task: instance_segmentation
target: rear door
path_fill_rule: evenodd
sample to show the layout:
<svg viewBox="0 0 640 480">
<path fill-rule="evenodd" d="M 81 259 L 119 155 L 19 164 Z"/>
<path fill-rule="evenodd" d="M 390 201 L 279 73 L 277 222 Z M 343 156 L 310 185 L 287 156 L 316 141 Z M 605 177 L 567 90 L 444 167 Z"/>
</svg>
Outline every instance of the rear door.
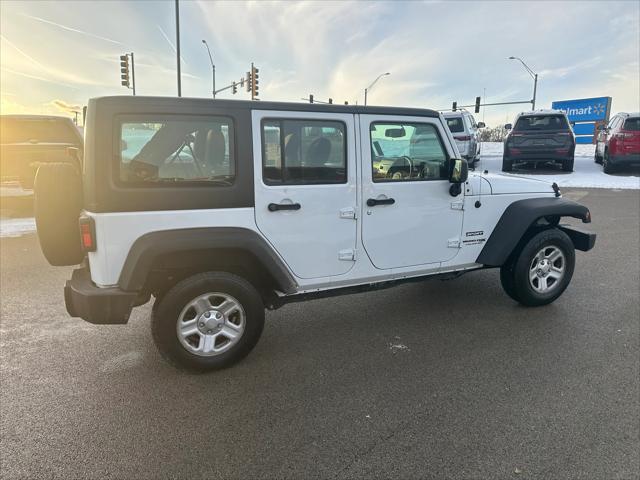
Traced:
<svg viewBox="0 0 640 480">
<path fill-rule="evenodd" d="M 252 118 L 254 151 L 255 209 L 256 222 L 259 229 L 282 257 L 295 275 L 301 278 L 317 278 L 343 275 L 351 269 L 355 261 L 356 233 L 356 160 L 354 118 L 352 114 L 269 111 L 252 111 Z"/>
</svg>

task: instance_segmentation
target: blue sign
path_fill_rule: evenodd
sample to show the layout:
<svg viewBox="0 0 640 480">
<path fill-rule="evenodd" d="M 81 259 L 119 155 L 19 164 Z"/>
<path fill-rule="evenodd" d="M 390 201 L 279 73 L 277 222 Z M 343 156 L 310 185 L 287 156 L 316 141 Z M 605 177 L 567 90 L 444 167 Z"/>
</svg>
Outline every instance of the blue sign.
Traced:
<svg viewBox="0 0 640 480">
<path fill-rule="evenodd" d="M 599 97 L 595 98 L 556 101 L 552 102 L 552 109 L 561 110 L 567 115 L 570 122 L 579 122 L 608 121 L 611 104 L 611 97 Z"/>
<path fill-rule="evenodd" d="M 573 126 L 573 130 L 575 135 L 594 135 L 595 125 L 594 123 L 578 123 L 574 125 Z"/>
</svg>

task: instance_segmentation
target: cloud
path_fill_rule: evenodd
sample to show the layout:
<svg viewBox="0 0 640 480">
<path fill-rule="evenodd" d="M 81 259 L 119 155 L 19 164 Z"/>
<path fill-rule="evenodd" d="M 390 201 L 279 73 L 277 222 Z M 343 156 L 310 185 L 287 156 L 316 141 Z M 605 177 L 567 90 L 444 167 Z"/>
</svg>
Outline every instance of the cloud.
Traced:
<svg viewBox="0 0 640 480">
<path fill-rule="evenodd" d="M 26 14 L 21 14 L 24 16 L 42 23 L 48 24 L 59 28 L 68 31 L 76 33 L 118 45 L 124 45 L 123 43 L 116 40 L 101 36 L 88 32 L 74 28 L 64 25 L 48 20 L 38 17 Z"/>
<path fill-rule="evenodd" d="M 169 44 L 174 52 L 175 53 L 177 53 L 177 48 L 169 38 L 165 31 L 159 26 L 161 25 L 157 25 L 157 27 L 161 33 L 162 35 Z M 180 57 L 182 64 L 183 62 L 186 66 L 188 64 L 187 63 L 181 55 Z"/>
<path fill-rule="evenodd" d="M 62 100 L 56 99 L 49 103 L 58 109 L 63 112 L 69 113 L 78 112 L 82 111 L 82 105 L 77 105 L 71 104 Z"/>
</svg>

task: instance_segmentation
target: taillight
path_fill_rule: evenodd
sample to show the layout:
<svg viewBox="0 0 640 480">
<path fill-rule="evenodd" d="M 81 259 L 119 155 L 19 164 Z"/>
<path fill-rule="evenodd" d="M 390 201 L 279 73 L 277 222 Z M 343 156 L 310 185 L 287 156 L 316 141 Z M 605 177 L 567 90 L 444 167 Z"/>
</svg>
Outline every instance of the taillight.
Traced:
<svg viewBox="0 0 640 480">
<path fill-rule="evenodd" d="M 92 217 L 82 216 L 79 220 L 79 226 L 80 230 L 81 242 L 82 247 L 85 252 L 91 252 L 96 251 L 96 236 L 95 223 Z"/>
<path fill-rule="evenodd" d="M 472 138 L 469 136 L 454 136 L 455 139 L 459 141 L 468 141 Z"/>
</svg>

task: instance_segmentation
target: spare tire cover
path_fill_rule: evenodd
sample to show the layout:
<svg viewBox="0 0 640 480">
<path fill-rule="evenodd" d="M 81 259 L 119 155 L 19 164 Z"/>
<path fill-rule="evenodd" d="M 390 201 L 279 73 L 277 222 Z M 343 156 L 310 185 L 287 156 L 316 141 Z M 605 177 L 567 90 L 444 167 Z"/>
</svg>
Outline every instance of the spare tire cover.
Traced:
<svg viewBox="0 0 640 480">
<path fill-rule="evenodd" d="M 71 163 L 46 163 L 39 166 L 36 174 L 34 187 L 35 195 L 35 217 L 38 236 L 41 248 L 47 260 L 51 265 L 58 266 L 76 265 L 82 262 L 84 255 L 80 242 L 79 225 L 79 217 L 82 206 L 82 178 L 77 166 Z"/>
</svg>

